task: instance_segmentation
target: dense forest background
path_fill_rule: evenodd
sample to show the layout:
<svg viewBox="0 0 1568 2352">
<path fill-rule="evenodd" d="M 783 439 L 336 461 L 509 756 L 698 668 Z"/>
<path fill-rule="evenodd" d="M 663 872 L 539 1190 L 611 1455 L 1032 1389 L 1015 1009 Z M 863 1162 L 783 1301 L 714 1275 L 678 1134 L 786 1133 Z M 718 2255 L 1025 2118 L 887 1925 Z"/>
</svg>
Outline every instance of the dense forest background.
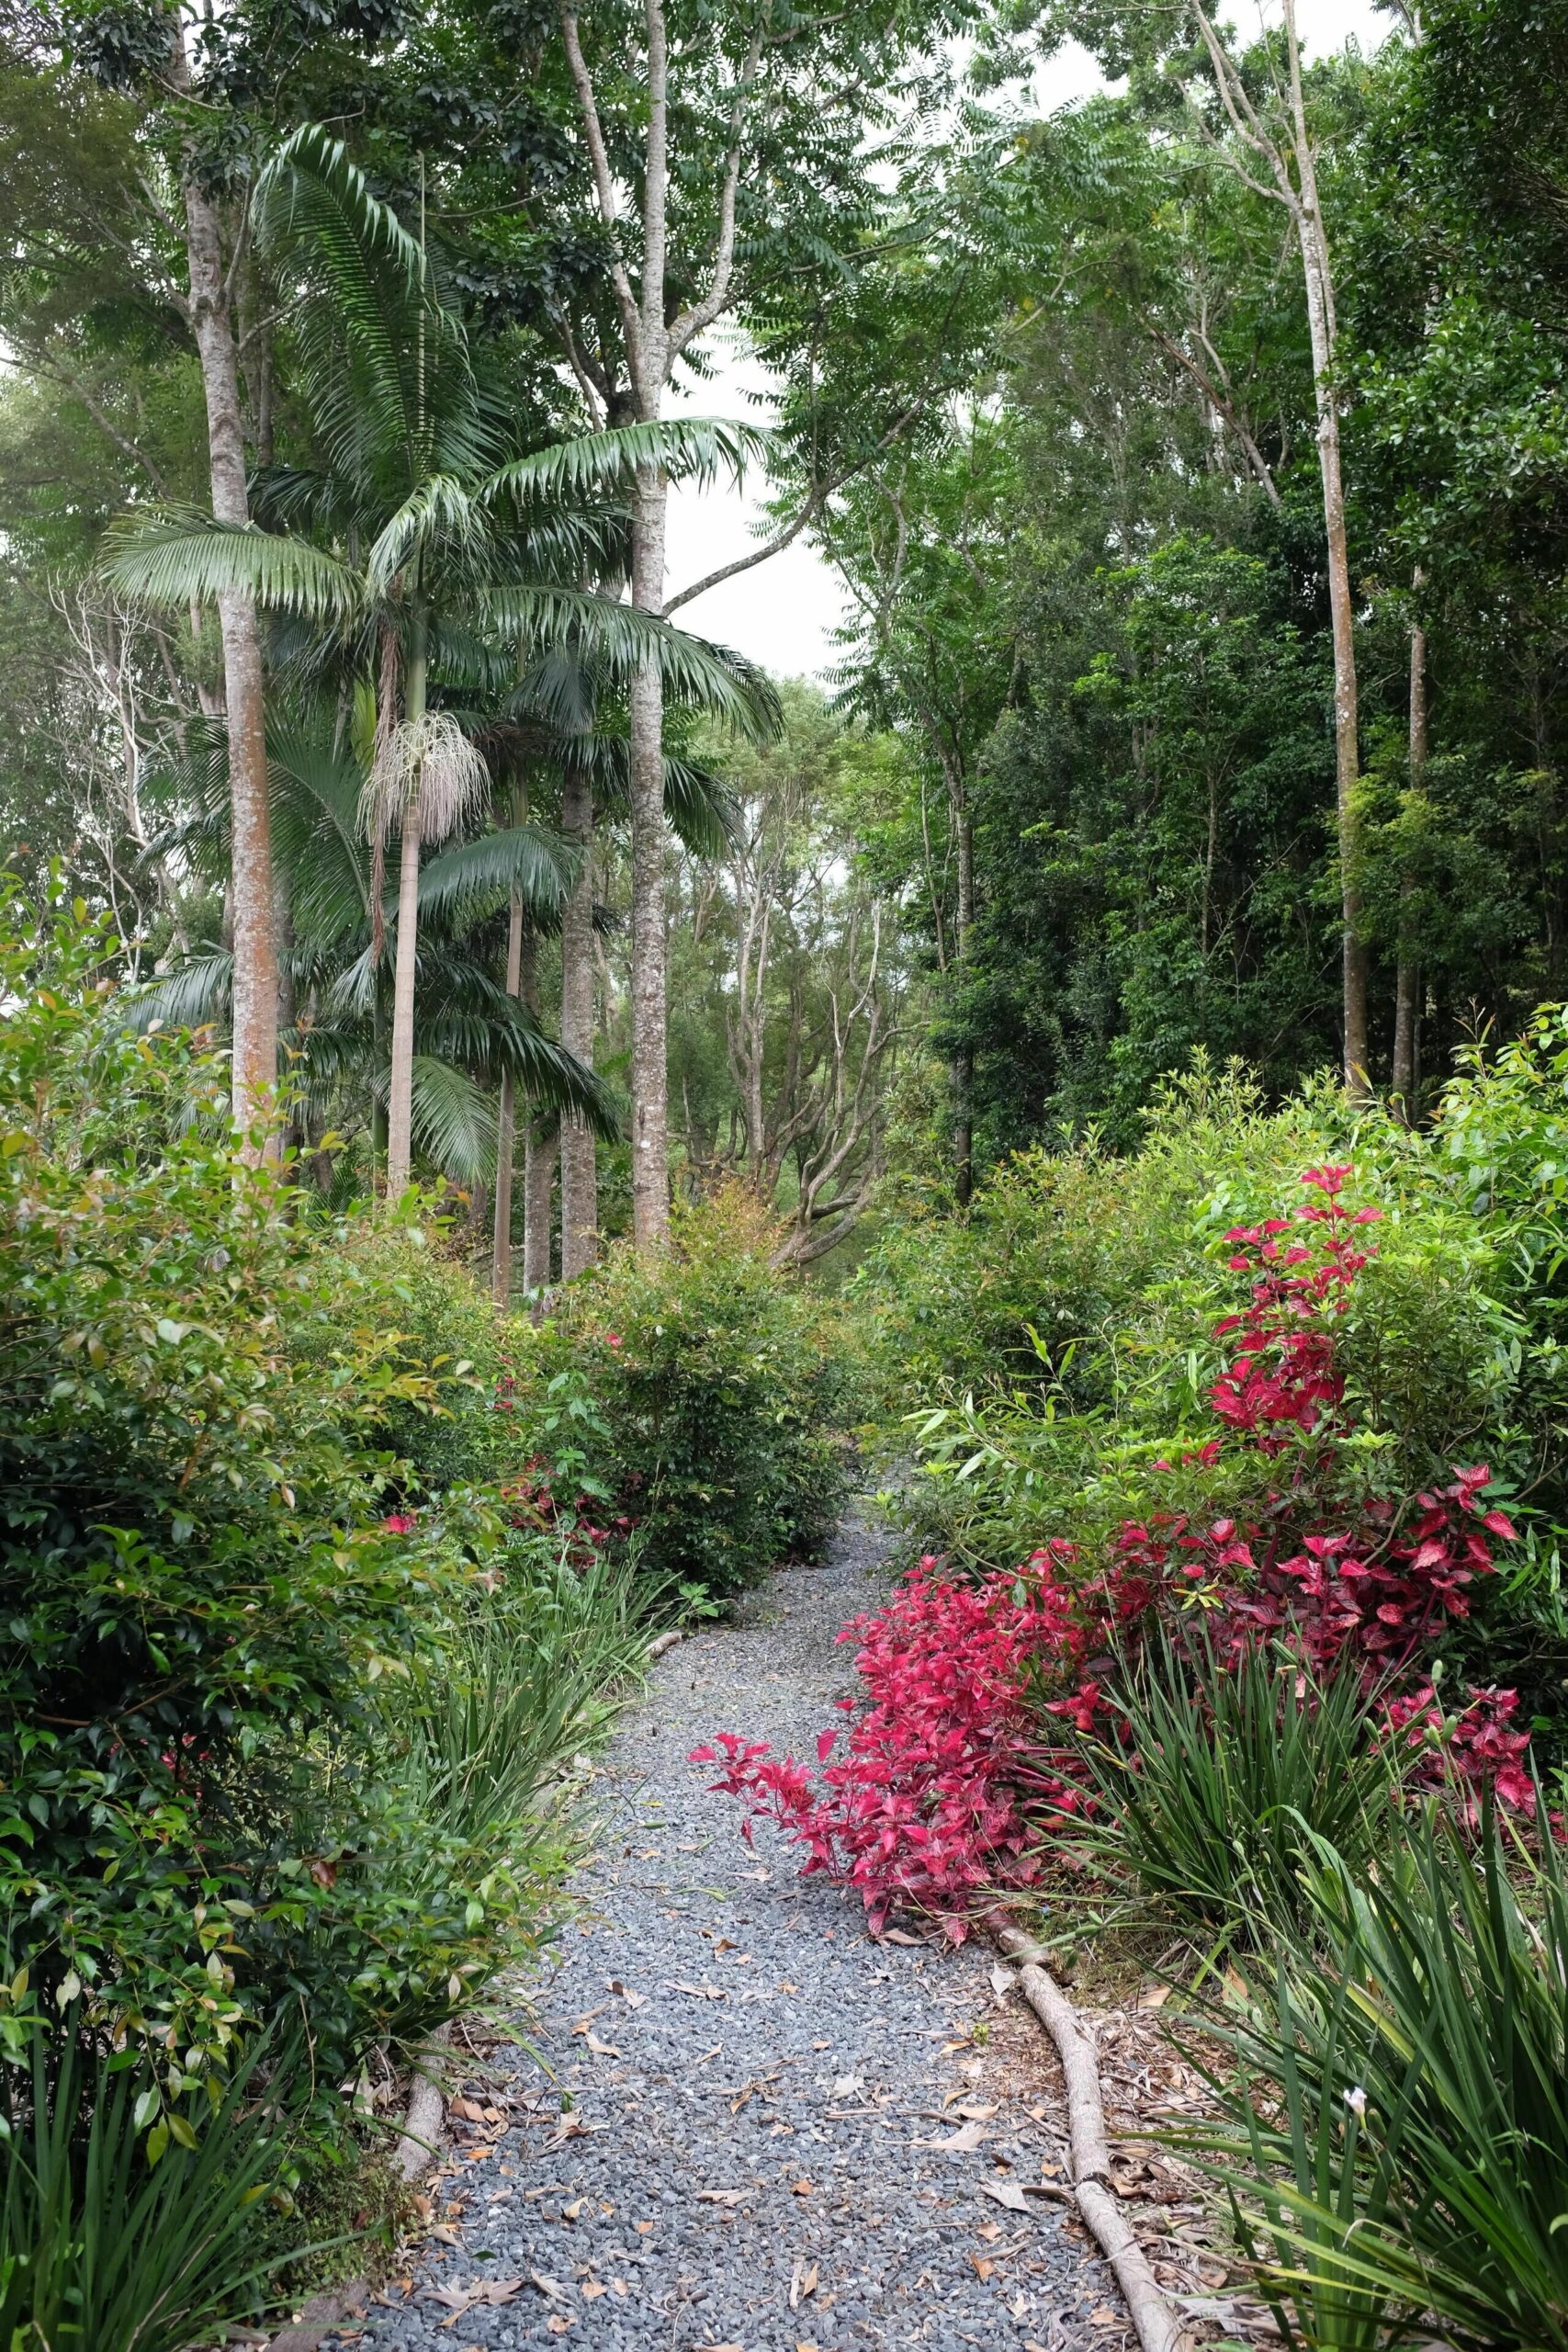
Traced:
<svg viewBox="0 0 1568 2352">
<path fill-rule="evenodd" d="M 773 690 L 720 648 L 663 696 L 663 826 L 649 833 L 637 672 L 580 631 L 544 641 L 516 597 L 477 606 L 454 541 L 432 555 L 430 693 L 483 754 L 485 788 L 424 866 L 412 1148 L 469 1193 L 473 1244 L 545 1281 L 632 1220 L 638 1052 L 657 1054 L 639 934 L 667 958 L 669 1133 L 677 1190 L 739 1171 L 790 1218 L 795 1256 L 829 1258 L 890 1170 L 957 1199 L 1016 1148 L 1093 1130 L 1129 1146 L 1156 1081 L 1201 1056 L 1246 1062 L 1274 1100 L 1332 1064 L 1420 1116 L 1470 1039 L 1507 1035 L 1564 985 L 1563 678 L 1568 18 L 1561 8 L 1450 0 L 1392 19 L 1382 47 L 1300 65 L 1292 20 L 1247 45 L 1191 7 L 998 9 L 956 5 L 728 23 L 673 10 L 664 66 L 671 132 L 664 375 L 703 400 L 713 321 L 738 320 L 781 386 L 777 429 L 682 452 L 539 526 L 522 570 L 663 609 L 634 549 L 652 475 L 741 466 L 769 484 L 777 540 L 807 532 L 843 580 L 851 616 L 829 684 Z M 282 143 L 308 133 L 419 242 L 429 314 L 455 335 L 496 463 L 623 429 L 660 411 L 626 322 L 621 235 L 647 260 L 650 64 L 617 9 L 265 0 L 199 16 L 117 1 L 76 11 L 11 6 L 0 65 L 6 372 L 0 381 L 0 840 L 26 882 L 59 860 L 91 906 L 113 912 L 143 1019 L 226 1021 L 237 935 L 215 574 L 152 565 L 214 497 L 191 201 L 212 226 L 256 532 L 338 560 L 403 509 L 344 504 L 342 414 L 375 391 L 332 251 L 333 197 L 266 198 Z M 270 928 L 294 1136 L 324 1191 L 352 1192 L 385 1155 L 391 957 L 375 906 L 396 856 L 362 816 L 377 726 L 375 621 L 325 621 L 300 584 L 261 604 L 271 808 Z M 1042 119 L 1027 97 L 1040 58 L 1070 35 L 1096 51 L 1109 92 Z M 604 155 L 642 214 L 611 231 L 580 105 L 587 76 Z M 517 1043 L 534 1019 L 601 1080 L 592 1102 Z M 1337 648 L 1328 431 L 1340 471 L 1345 628 Z M 413 610 L 412 571 L 387 591 L 394 618 Z M 1346 993 L 1359 958 L 1365 1043 Z M 437 450 L 419 496 L 457 474 Z"/>
</svg>

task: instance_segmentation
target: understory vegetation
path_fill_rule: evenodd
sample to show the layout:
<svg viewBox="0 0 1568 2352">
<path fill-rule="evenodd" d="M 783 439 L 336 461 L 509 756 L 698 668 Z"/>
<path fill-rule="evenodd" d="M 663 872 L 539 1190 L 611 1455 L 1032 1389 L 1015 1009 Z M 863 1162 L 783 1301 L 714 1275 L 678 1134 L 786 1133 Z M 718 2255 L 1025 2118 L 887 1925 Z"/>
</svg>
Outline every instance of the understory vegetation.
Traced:
<svg viewBox="0 0 1568 2352">
<path fill-rule="evenodd" d="M 6 2346 L 173 2352 L 273 2301 L 308 2244 L 338 2254 L 398 2208 L 378 2172 L 396 2118 L 389 2095 L 446 2023 L 536 1957 L 565 1917 L 577 1791 L 589 1756 L 636 1681 L 650 1632 L 682 1610 L 704 1610 L 778 1553 L 819 1536 L 841 1468 L 826 1314 L 769 1270 L 775 1229 L 737 1205 L 692 1214 L 658 1270 L 611 1258 L 558 1328 L 500 1320 L 452 1255 L 440 1204 L 411 1194 L 395 1222 L 325 1209 L 290 1168 L 236 1156 L 222 1064 L 187 1033 L 141 1035 L 123 1017 L 105 925 L 56 891 L 52 906 L 7 899 L 0 980 L 0 2332 Z"/>
<path fill-rule="evenodd" d="M 804 1849 L 804 1865 L 858 1891 L 876 1928 L 902 1909 L 962 1939 L 1000 1902 L 1062 1950 L 1106 1930 L 1165 1955 L 1187 1997 L 1179 2034 L 1210 2088 L 1213 2120 L 1181 2143 L 1231 2196 L 1238 2242 L 1289 2342 L 1367 2351 L 1433 2330 L 1458 2345 L 1555 2346 L 1568 2319 L 1560 2219 L 1568 2192 L 1563 1815 L 1568 1791 L 1568 1628 L 1562 1600 L 1568 1033 L 1551 1012 L 1513 1046 L 1470 1056 L 1422 1131 L 1321 1087 L 1270 1109 L 1240 1071 L 1199 1069 L 1160 1097 L 1141 1150 L 1025 1154 L 984 1187 L 963 1222 L 915 1206 L 890 1219 L 854 1278 L 889 1487 L 913 1553 L 887 1606 L 846 1628 L 858 1687 L 806 1763 L 726 1729 L 694 1758 Z"/>
</svg>

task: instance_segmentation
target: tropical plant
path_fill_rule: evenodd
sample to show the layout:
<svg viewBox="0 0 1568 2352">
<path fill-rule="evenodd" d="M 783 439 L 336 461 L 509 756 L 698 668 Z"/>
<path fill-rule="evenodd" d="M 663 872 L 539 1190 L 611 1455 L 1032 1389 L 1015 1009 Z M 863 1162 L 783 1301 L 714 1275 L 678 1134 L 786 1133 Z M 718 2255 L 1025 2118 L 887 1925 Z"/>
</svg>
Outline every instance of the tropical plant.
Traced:
<svg viewBox="0 0 1568 2352">
<path fill-rule="evenodd" d="M 1269 1942 L 1303 1916 L 1303 1864 L 1317 1838 L 1334 1844 L 1356 1869 L 1374 1860 L 1394 1838 L 1398 1758 L 1357 1675 L 1315 1675 L 1298 1656 L 1258 1643 L 1224 1663 L 1201 1635 L 1179 1646 L 1163 1629 L 1109 1693 L 1116 1723 L 1116 1740 L 1089 1747 L 1087 1776 L 1100 1803 L 1085 1844 L 1105 1869 L 1222 1945 Z"/>
<path fill-rule="evenodd" d="M 289 1135 L 304 1149 L 327 1130 L 352 1136 L 357 1124 L 383 1125 L 388 1085 L 385 1042 L 391 1012 L 388 969 L 374 949 L 378 932 L 396 921 L 394 906 L 376 899 L 376 859 L 360 821 L 371 754 L 369 700 L 362 695 L 354 724 L 343 730 L 318 697 L 276 698 L 267 731 L 274 863 L 288 910 L 288 936 L 279 952 L 292 1022 L 282 1029 Z M 476 1183 L 494 1163 L 493 1088 L 499 1075 L 551 1113 L 572 1109 L 599 1133 L 615 1132 L 615 1108 L 591 1072 L 547 1035 L 525 1001 L 504 991 L 497 979 L 497 915 L 512 897 L 541 928 L 554 922 L 572 877 L 570 860 L 547 829 L 528 821 L 457 842 L 424 864 L 419 879 L 423 978 L 411 1078 L 412 1130 L 426 1161 L 460 1184 Z M 227 825 L 223 745 L 209 730 L 187 725 L 166 763 L 149 777 L 149 800 L 174 812 L 148 854 L 176 850 L 200 870 L 220 871 Z M 194 942 L 190 953 L 129 999 L 129 1014 L 140 1027 L 218 1023 L 227 1013 L 232 960 L 220 937 Z"/>
<path fill-rule="evenodd" d="M 255 506 L 265 526 L 225 525 L 177 509 L 127 520 L 107 561 L 111 575 L 127 593 L 163 603 L 246 593 L 258 604 L 308 624 L 303 651 L 319 662 L 333 651 L 375 685 L 377 725 L 363 814 L 375 851 L 371 902 L 379 951 L 379 859 L 391 832 L 400 836 L 386 1184 L 395 1198 L 410 1175 L 421 842 L 450 832 L 486 794 L 482 762 L 453 712 L 431 704 L 432 678 L 455 685 L 494 684 L 528 641 L 585 646 L 621 667 L 654 665 L 674 695 L 695 692 L 740 725 L 771 725 L 772 695 L 750 667 L 581 582 L 584 574 L 615 575 L 620 565 L 625 516 L 593 494 L 651 461 L 697 470 L 739 461 L 747 429 L 696 423 L 636 428 L 517 458 L 496 388 L 485 382 L 432 252 L 372 190 L 339 143 L 310 125 L 289 138 L 261 175 L 254 201 L 258 241 L 299 287 L 296 328 L 302 385 L 321 461 L 314 467 L 275 468 L 257 481 Z"/>
<path fill-rule="evenodd" d="M 1489 1813 L 1477 1844 L 1435 1808 L 1366 1875 L 1326 1843 L 1316 1846 L 1305 1877 L 1310 1907 L 1301 1931 L 1281 1951 L 1276 1985 L 1258 1984 L 1240 2014 L 1215 2007 L 1203 2021 L 1229 2054 L 1234 2072 L 1193 2053 L 1224 2116 L 1224 2129 L 1182 2135 L 1226 2183 L 1274 2250 L 1259 2257 L 1259 2279 L 1280 2315 L 1304 2306 L 1301 2334 L 1320 2341 L 1306 2320 L 1319 2296 L 1392 2312 L 1397 2332 L 1431 2315 L 1454 2344 L 1536 2352 L 1568 2341 L 1568 1872 L 1555 1838 L 1527 1846 Z"/>
</svg>

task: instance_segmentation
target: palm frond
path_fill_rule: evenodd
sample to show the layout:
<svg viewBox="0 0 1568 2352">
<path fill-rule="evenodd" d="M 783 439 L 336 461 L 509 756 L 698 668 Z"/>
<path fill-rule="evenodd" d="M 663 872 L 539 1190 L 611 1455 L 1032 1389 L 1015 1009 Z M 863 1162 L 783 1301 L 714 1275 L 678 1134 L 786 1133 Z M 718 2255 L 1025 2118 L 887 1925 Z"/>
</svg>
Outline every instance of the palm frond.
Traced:
<svg viewBox="0 0 1568 2352">
<path fill-rule="evenodd" d="M 167 974 L 123 994 L 120 1001 L 127 1026 L 143 1035 L 156 1026 L 170 1030 L 200 1027 L 227 1022 L 231 1000 L 233 959 L 230 951 L 214 949 L 192 954 Z"/>
<path fill-rule="evenodd" d="M 421 324 L 433 328 L 432 346 L 440 340 L 444 322 L 434 300 L 424 252 L 389 205 L 377 196 L 343 145 L 318 124 L 305 124 L 288 137 L 259 175 L 252 207 L 259 245 L 277 261 L 292 263 L 305 277 L 307 292 L 298 328 L 317 435 L 335 469 L 360 476 L 396 451 L 415 449 L 425 435 L 423 378 Z"/>
<path fill-rule="evenodd" d="M 559 838 L 540 827 L 527 825 L 490 832 L 444 850 L 422 868 L 419 889 L 421 918 L 439 917 L 450 927 L 471 922 L 505 905 L 513 888 L 519 890 L 525 909 L 537 916 L 555 912 L 570 890 L 576 863 Z"/>
<path fill-rule="evenodd" d="M 414 1056 L 412 1069 L 412 1128 L 417 1148 L 446 1174 L 468 1184 L 478 1182 L 493 1171 L 496 1155 L 497 1116 L 495 1100 L 471 1076 L 429 1052 Z"/>
<path fill-rule="evenodd" d="M 254 526 L 225 524 L 197 508 L 141 508 L 110 523 L 101 569 L 110 583 L 136 601 L 177 608 L 196 601 L 209 605 L 225 594 L 247 593 L 260 607 L 300 615 L 319 621 L 340 622 L 354 615 L 363 594 L 355 574 L 335 558 L 299 538 L 265 532 Z"/>
<path fill-rule="evenodd" d="M 623 686 L 645 662 L 657 667 L 669 700 L 706 710 L 753 740 L 773 740 L 783 726 L 782 709 L 775 686 L 762 671 L 741 655 L 685 632 L 668 622 L 592 591 L 510 582 L 487 590 L 484 602 L 491 625 L 526 637 L 536 646 L 565 644 L 602 663 L 610 683 Z"/>
<path fill-rule="evenodd" d="M 448 566 L 456 555 L 462 568 L 476 570 L 489 543 L 488 518 L 461 482 L 449 473 L 433 473 L 424 477 L 389 516 L 370 548 L 366 566 L 367 583 L 373 595 L 383 597 L 413 555 L 438 551 Z"/>
<path fill-rule="evenodd" d="M 772 446 L 773 435 L 759 426 L 736 421 L 677 417 L 656 422 L 634 424 L 555 445 L 499 468 L 479 494 L 483 496 L 529 499 L 628 481 L 640 469 L 655 466 L 671 478 L 705 486 L 725 476 L 739 483 L 748 462 L 761 459 Z"/>
<path fill-rule="evenodd" d="M 685 848 L 694 856 L 715 860 L 725 857 L 734 844 L 740 817 L 734 795 L 718 776 L 695 763 L 669 752 L 663 760 L 663 800 L 665 816 Z"/>
</svg>

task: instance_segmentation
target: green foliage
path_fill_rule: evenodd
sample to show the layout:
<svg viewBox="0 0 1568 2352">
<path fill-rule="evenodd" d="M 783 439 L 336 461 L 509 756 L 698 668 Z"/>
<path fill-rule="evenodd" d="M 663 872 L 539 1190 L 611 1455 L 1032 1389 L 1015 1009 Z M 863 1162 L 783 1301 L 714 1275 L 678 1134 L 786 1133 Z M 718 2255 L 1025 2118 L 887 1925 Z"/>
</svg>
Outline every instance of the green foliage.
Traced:
<svg viewBox="0 0 1568 2352">
<path fill-rule="evenodd" d="M 439 1652 L 420 1676 L 414 1709 L 397 1775 L 423 1821 L 441 1822 L 475 1843 L 510 1841 L 513 1869 L 528 1861 L 519 1837 L 558 1835 L 547 1786 L 563 1763 L 594 1742 L 634 1685 L 645 1644 L 633 1564 L 592 1554 L 585 1561 L 556 1542 L 518 1534 L 502 1556 L 492 1589 L 474 1598 L 446 1633 Z"/>
<path fill-rule="evenodd" d="M 1088 1841 L 1101 1860 L 1169 1915 L 1219 1945 L 1269 1945 L 1279 1933 L 1301 1922 L 1303 1855 L 1315 1838 L 1334 1844 L 1352 1867 L 1363 1870 L 1386 1851 L 1394 1831 L 1395 1760 L 1377 1745 L 1375 1715 L 1353 1672 L 1319 1683 L 1296 1657 L 1257 1646 L 1235 1666 L 1223 1666 L 1201 1645 L 1180 1649 L 1167 1634 L 1145 1649 L 1134 1672 L 1117 1682 L 1112 1697 L 1124 1727 L 1125 1746 L 1089 1751 L 1090 1773 L 1104 1812 Z"/>
<path fill-rule="evenodd" d="M 1242 2016 L 1214 2014 L 1205 2023 L 1235 2060 L 1235 2072 L 1203 2066 L 1226 2119 L 1224 2131 L 1199 2135 L 1205 2155 L 1256 2220 L 1262 2281 L 1277 2309 L 1311 2294 L 1387 2312 L 1396 2334 L 1432 2312 L 1445 2336 L 1462 2346 L 1557 2347 L 1568 2340 L 1568 2250 L 1561 2219 L 1568 2201 L 1568 1877 L 1554 1838 L 1527 1851 L 1490 1819 L 1476 1849 L 1455 1821 L 1434 1812 L 1368 1876 L 1324 1844 L 1308 1875 L 1311 1911 L 1302 1934 L 1283 1948 L 1272 1993 L 1259 1984 Z"/>
<path fill-rule="evenodd" d="M 74 2005 L 54 2035 L 35 2021 L 14 2063 L 0 2070 L 0 2336 L 14 2352 L 182 2352 L 241 2308 L 260 2311 L 265 2280 L 284 2258 L 268 2252 L 260 2199 L 288 2203 L 294 2149 L 283 2099 L 303 2053 L 254 2050 L 213 2103 L 197 2094 L 146 2132 L 146 2116 L 161 2104 L 146 2064 L 85 2050 Z"/>
<path fill-rule="evenodd" d="M 503 1367 L 502 1341 L 494 1309 L 445 1244 L 439 1227 L 434 1223 L 368 1227 L 345 1234 L 333 1254 L 331 1275 L 337 1287 L 328 1329 L 339 1315 L 350 1329 L 367 1325 L 390 1336 L 406 1361 L 422 1368 L 434 1389 L 435 1409 L 428 1396 L 389 1396 L 375 1421 L 375 1440 L 405 1464 L 414 1492 L 435 1495 L 457 1486 L 479 1486 L 501 1477 L 515 1459 L 515 1440 L 494 1407 Z"/>
<path fill-rule="evenodd" d="M 667 1584 L 694 1584 L 720 1596 L 736 1590 L 789 1553 L 809 1555 L 829 1528 L 846 1480 L 844 1424 L 852 1404 L 842 1333 L 829 1307 L 769 1260 L 778 1233 L 750 1195 L 735 1186 L 697 1207 L 678 1212 L 669 1253 L 640 1259 L 623 1245 L 564 1297 L 558 1319 L 519 1342 L 519 1413 L 525 1428 L 539 1428 L 547 1459 L 567 1448 L 572 1475 L 635 1527 L 639 1557 L 648 1572 Z"/>
<path fill-rule="evenodd" d="M 593 1734 L 596 1679 L 623 1671 L 637 1647 L 625 1593 L 606 1573 L 577 1577 L 537 1529 L 508 1528 L 502 1497 L 457 1479 L 499 1464 L 494 1318 L 413 1228 L 367 1238 L 305 1217 L 287 1171 L 237 1160 L 227 1124 L 226 1072 L 183 1036 L 137 1036 L 96 973 L 107 944 L 81 909 L 44 925 L 19 900 L 9 905 L 0 1001 L 0 1366 L 10 1404 L 0 1444 L 0 1894 L 32 2003 L 47 2015 L 79 2000 L 94 2029 L 161 2052 L 143 2129 L 170 2128 L 202 2077 L 220 2087 L 250 2028 L 304 2007 L 322 2120 L 370 2044 L 417 2040 L 536 1938 L 565 1855 L 565 1833 L 522 1835 L 533 1789 Z M 517 1777 L 467 1809 L 408 1766 L 434 1691 L 478 1740 L 493 1708 L 506 1725 Z M 479 1697 L 477 1612 L 494 1608 L 495 1655 Z M 0 2033 L 18 2050 L 28 2013 L 6 2010 Z M 410 1465 L 389 1449 L 405 1437 L 424 1455 Z"/>
</svg>

